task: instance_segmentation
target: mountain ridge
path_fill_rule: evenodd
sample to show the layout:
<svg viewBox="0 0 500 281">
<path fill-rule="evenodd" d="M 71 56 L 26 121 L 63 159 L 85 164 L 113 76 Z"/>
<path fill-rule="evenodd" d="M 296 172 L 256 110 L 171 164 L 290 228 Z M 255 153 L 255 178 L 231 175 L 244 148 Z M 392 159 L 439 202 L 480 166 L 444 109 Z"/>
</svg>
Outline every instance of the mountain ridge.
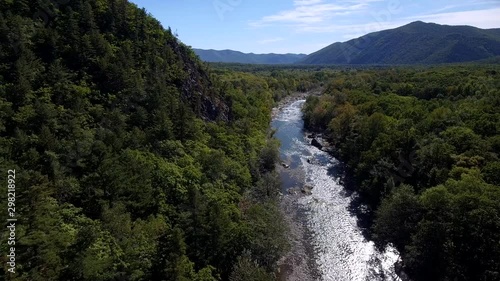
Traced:
<svg viewBox="0 0 500 281">
<path fill-rule="evenodd" d="M 416 21 L 400 27 L 375 32 L 344 42 L 336 42 L 307 56 L 297 63 L 304 64 L 429 64 L 446 63 L 467 62 L 486 59 L 500 55 L 500 29 L 482 29 L 475 27 L 463 25 L 458 26 L 446 25 Z"/>
<path fill-rule="evenodd" d="M 408 24 L 395 28 L 373 32 L 344 42 L 336 42 L 308 55 L 289 53 L 284 54 L 270 53 L 264 54 L 248 53 L 227 49 L 221 50 L 192 48 L 194 52 L 205 62 L 237 63 L 252 64 L 292 64 L 315 65 L 406 65 L 479 62 L 487 61 L 500 55 L 500 28 L 483 29 L 466 25 L 445 25 L 415 21 Z"/>
<path fill-rule="evenodd" d="M 222 50 L 206 49 L 199 49 L 193 48 L 193 51 L 199 56 L 201 60 L 208 62 L 240 63 L 255 64 L 292 64 L 297 62 L 307 56 L 306 54 L 297 54 L 289 53 L 283 54 L 269 53 L 263 54 L 249 53 L 245 53 L 238 51 L 227 49 Z"/>
</svg>

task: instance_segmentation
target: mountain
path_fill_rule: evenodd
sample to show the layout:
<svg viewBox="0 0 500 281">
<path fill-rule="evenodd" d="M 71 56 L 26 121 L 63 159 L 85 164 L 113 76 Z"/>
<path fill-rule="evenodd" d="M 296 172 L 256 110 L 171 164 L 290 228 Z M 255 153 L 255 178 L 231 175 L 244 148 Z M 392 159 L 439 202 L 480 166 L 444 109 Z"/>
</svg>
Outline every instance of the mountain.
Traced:
<svg viewBox="0 0 500 281">
<path fill-rule="evenodd" d="M 0 0 L 0 170 L 8 184 L 8 192 L 0 192 L 0 201 L 9 203 L 9 212 L 0 211 L 0 220 L 11 218 L 9 243 L 1 243 L 0 252 L 7 253 L 0 271 L 0 280 L 79 280 L 83 281 L 142 280 L 230 280 L 248 280 L 240 275 L 256 273 L 261 280 L 272 280 L 275 264 L 285 251 L 285 232 L 280 221 L 279 208 L 270 202 L 278 202 L 279 187 L 272 171 L 279 156 L 277 143 L 267 139 L 273 95 L 265 80 L 238 74 L 216 74 L 199 59 L 194 52 L 147 12 L 126 0 L 82 0 L 64 1 Z"/>
<path fill-rule="evenodd" d="M 469 26 L 450 26 L 418 21 L 398 28 L 376 32 L 342 43 L 335 43 L 311 54 L 299 62 L 303 64 L 425 64 L 448 63 L 466 62 L 486 59 L 500 55 L 500 29 L 481 29 Z"/>
<path fill-rule="evenodd" d="M 243 53 L 238 51 L 228 50 L 212 50 L 194 49 L 194 51 L 203 61 L 210 62 L 238 63 L 255 64 L 290 64 L 295 63 L 306 57 L 308 55 L 302 54 L 265 54 Z"/>
</svg>

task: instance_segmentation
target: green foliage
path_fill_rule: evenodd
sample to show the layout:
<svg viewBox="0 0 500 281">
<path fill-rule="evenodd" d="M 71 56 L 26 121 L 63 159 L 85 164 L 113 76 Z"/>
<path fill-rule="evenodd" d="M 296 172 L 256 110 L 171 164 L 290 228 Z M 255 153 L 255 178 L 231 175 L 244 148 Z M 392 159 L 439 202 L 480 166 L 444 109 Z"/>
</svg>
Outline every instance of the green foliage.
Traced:
<svg viewBox="0 0 500 281">
<path fill-rule="evenodd" d="M 268 281 L 275 280 L 275 277 L 271 274 L 270 274 L 264 269 L 255 262 L 252 261 L 248 255 L 243 255 L 245 256 L 239 257 L 234 269 L 229 279 L 231 281 Z"/>
<path fill-rule="evenodd" d="M 484 176 L 485 181 L 491 184 L 493 184 L 497 186 L 500 186 L 500 161 L 495 161 L 497 162 L 491 162 L 486 165 L 485 166 L 482 172 Z"/>
<path fill-rule="evenodd" d="M 276 162 L 278 162 L 279 158 L 279 142 L 276 140 L 269 140 L 266 145 L 261 151 L 260 160 L 261 158 L 261 167 L 262 171 L 267 172 L 273 171 L 275 167 Z"/>
<path fill-rule="evenodd" d="M 415 230 L 420 219 L 422 210 L 420 203 L 412 188 L 406 185 L 403 185 L 398 188 L 387 198 L 382 201 L 376 215 L 377 219 L 374 225 L 374 232 L 376 236 L 376 240 L 383 243 L 393 243 L 398 248 L 402 248 L 411 241 L 411 235 Z"/>
<path fill-rule="evenodd" d="M 407 266 L 419 279 L 426 280 L 432 279 L 439 280 L 494 280 L 500 269 L 499 248 L 498 243 L 500 236 L 497 230 L 500 226 L 499 219 L 500 205 L 496 199 L 500 194 L 498 187 L 486 184 L 475 176 L 465 175 L 459 180 L 448 180 L 445 185 L 426 190 L 420 197 L 425 213 L 413 236 L 413 240 L 406 248 Z"/>
<path fill-rule="evenodd" d="M 19 215 L 17 272 L 13 280 L 193 280 L 202 281 L 227 280 L 245 251 L 252 251 L 252 262 L 262 265 L 257 268 L 261 276 L 273 276 L 277 260 L 286 247 L 285 232 L 276 204 L 277 184 L 274 172 L 278 144 L 273 140 L 266 141 L 275 90 L 285 84 L 269 87 L 270 76 L 211 70 L 199 60 L 193 52 L 146 12 L 125 0 L 85 0 L 65 1 L 56 7 L 45 1 L 0 1 L 0 170 L 15 169 L 18 173 L 16 210 Z M 54 14 L 47 26 L 33 19 L 33 12 L 48 10 Z M 2 243 L 0 250 L 6 252 L 7 243 Z"/>
<path fill-rule="evenodd" d="M 245 211 L 244 218 L 247 222 L 247 229 L 246 234 L 249 238 L 249 243 L 248 250 L 250 251 L 254 261 L 258 262 L 260 266 L 265 267 L 268 271 L 272 271 L 274 265 L 286 251 L 288 247 L 287 241 L 282 238 L 282 233 L 286 233 L 286 228 L 283 223 L 280 212 L 276 205 L 271 202 L 252 206 Z"/>
<path fill-rule="evenodd" d="M 398 68 L 375 70 L 343 71 L 327 85 L 321 97 L 309 97 L 303 109 L 307 129 L 324 131 L 335 148 L 333 154 L 347 164 L 346 176 L 350 177 L 351 188 L 357 190 L 372 212 L 372 234 L 378 246 L 382 247 L 390 243 L 396 246 L 402 256 L 404 269 L 415 280 L 496 280 L 500 274 L 499 222 L 500 210 L 498 203 L 499 193 L 499 132 L 496 124 L 500 108 L 496 100 L 499 77 L 498 66 L 478 66 L 458 67 L 451 66 L 423 69 Z M 348 88 L 345 81 L 352 81 Z"/>
<path fill-rule="evenodd" d="M 314 66 L 271 65 L 228 64 L 224 63 L 212 63 L 211 66 L 214 67 L 214 75 L 223 75 L 224 81 L 221 87 L 226 89 L 237 88 L 245 92 L 249 88 L 241 86 L 246 86 L 249 80 L 261 83 L 259 91 L 268 90 L 271 92 L 274 101 L 277 101 L 296 92 L 306 92 L 319 90 L 327 79 L 335 77 L 337 70 L 329 68 L 325 68 Z M 243 77 L 247 79 L 240 79 Z"/>
</svg>

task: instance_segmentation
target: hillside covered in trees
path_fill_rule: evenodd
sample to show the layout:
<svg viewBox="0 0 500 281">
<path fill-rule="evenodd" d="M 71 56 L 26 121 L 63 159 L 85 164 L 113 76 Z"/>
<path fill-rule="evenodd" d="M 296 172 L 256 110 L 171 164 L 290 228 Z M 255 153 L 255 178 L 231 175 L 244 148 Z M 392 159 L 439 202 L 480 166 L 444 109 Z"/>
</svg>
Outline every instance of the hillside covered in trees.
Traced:
<svg viewBox="0 0 500 281">
<path fill-rule="evenodd" d="M 500 29 L 481 29 L 470 26 L 451 26 L 418 21 L 396 28 L 367 34 L 358 38 L 343 42 L 334 43 L 309 55 L 297 63 L 304 64 L 349 64 L 353 65 L 374 64 L 402 64 L 406 65 L 425 64 L 456 63 L 475 61 L 494 58 L 500 56 Z"/>
<path fill-rule="evenodd" d="M 309 97 L 303 109 L 306 128 L 327 133 L 334 155 L 345 163 L 346 175 L 345 181 L 351 189 L 358 191 L 373 220 L 371 224 L 371 236 L 381 247 L 391 242 L 400 251 L 404 270 L 416 281 L 439 280 L 500 280 L 500 271 L 500 67 L 495 66 L 441 67 L 415 69 L 349 70 L 343 71 L 327 85 L 323 97 Z"/>
<path fill-rule="evenodd" d="M 267 137 L 273 96 L 265 80 L 243 73 L 212 73 L 193 52 L 143 10 L 124 0 L 86 0 L 60 1 L 0 0 L 0 169 L 5 176 L 8 169 L 16 170 L 16 274 L 7 273 L 7 256 L 2 254 L 1 280 L 204 280 L 260 280 L 273 280 L 276 262 L 287 247 L 286 232 L 276 205 L 279 183 L 273 170 L 277 155 L 277 143 Z M 8 243 L 1 243 L 0 252 L 8 253 Z M 0 200 L 7 203 L 6 192 L 1 192 Z M 9 233 L 1 231 L 2 240 L 6 242 Z M 5 223 L 8 215 L 2 210 L 0 217 Z"/>
<path fill-rule="evenodd" d="M 309 97 L 303 110 L 306 129 L 326 133 L 333 154 L 344 164 L 346 188 L 359 192 L 364 207 L 359 217 L 368 219 L 368 233 L 381 249 L 391 243 L 401 252 L 402 268 L 414 281 L 500 280 L 500 68 L 495 59 L 483 61 L 483 66 L 402 67 L 357 68 L 281 65 L 206 64 L 187 46 L 149 14 L 126 0 L 0 0 L 0 167 L 6 187 L 8 170 L 15 170 L 16 273 L 8 272 L 9 231 L 1 231 L 1 280 L 69 280 L 264 281 L 277 280 L 277 262 L 289 248 L 286 227 L 279 209 L 280 181 L 274 166 L 279 159 L 278 144 L 269 128 L 273 103 L 293 93 L 324 89 L 321 97 Z M 483 31 L 466 27 L 455 27 L 467 31 L 465 37 L 446 33 L 444 39 L 463 42 L 444 46 L 437 56 L 427 56 L 425 47 L 406 59 L 422 62 L 435 62 L 434 58 L 451 57 L 449 50 L 478 59 L 496 52 L 498 30 Z M 405 36 L 422 29 L 440 45 L 442 34 L 437 26 L 418 23 L 394 31 L 402 43 L 412 41 Z M 467 52 L 477 36 L 482 37 L 483 53 Z M 390 44 L 388 33 L 376 33 L 377 48 Z M 7 192 L 0 192 L 0 202 L 9 202 Z M 9 218 L 5 208 L 0 214 L 4 224 Z"/>
</svg>

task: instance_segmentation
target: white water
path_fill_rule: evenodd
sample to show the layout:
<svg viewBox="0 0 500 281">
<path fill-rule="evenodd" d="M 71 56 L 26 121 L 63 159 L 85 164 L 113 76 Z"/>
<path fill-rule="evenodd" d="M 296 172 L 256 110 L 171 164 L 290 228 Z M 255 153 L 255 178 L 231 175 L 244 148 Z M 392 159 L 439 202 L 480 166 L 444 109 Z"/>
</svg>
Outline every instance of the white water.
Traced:
<svg viewBox="0 0 500 281">
<path fill-rule="evenodd" d="M 356 216 L 349 211 L 349 207 L 356 194 L 348 195 L 343 186 L 339 184 L 339 179 L 332 175 L 331 171 L 338 164 L 337 160 L 326 153 L 310 145 L 302 130 L 303 124 L 301 110 L 304 100 L 293 103 L 284 108 L 276 117 L 273 122 L 273 126 L 278 130 L 276 135 L 282 144 L 281 153 L 283 158 L 290 162 L 305 175 L 305 184 L 313 187 L 312 194 L 298 198 L 299 205 L 305 212 L 306 225 L 311 235 L 308 242 L 313 246 L 313 259 L 321 280 L 330 281 L 345 281 L 400 280 L 395 273 L 394 265 L 400 256 L 395 249 L 389 246 L 383 254 L 379 252 L 372 241 L 366 240 L 357 224 Z M 313 159 L 312 164 L 308 163 L 307 159 Z"/>
</svg>

